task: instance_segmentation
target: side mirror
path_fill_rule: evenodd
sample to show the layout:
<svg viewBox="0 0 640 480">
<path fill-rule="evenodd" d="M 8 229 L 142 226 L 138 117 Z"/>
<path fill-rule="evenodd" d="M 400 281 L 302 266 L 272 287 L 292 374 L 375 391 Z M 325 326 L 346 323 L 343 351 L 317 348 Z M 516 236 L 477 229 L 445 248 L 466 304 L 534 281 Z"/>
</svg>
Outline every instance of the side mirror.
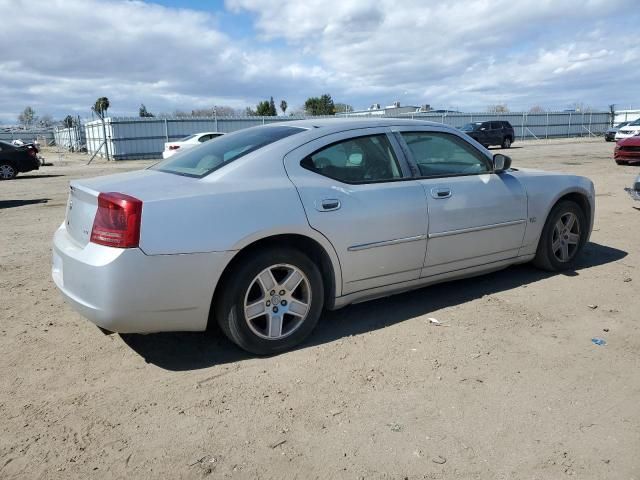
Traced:
<svg viewBox="0 0 640 480">
<path fill-rule="evenodd" d="M 495 154 L 493 157 L 493 165 L 495 173 L 500 173 L 504 171 L 510 169 L 512 161 L 510 157 L 502 154 Z"/>
</svg>

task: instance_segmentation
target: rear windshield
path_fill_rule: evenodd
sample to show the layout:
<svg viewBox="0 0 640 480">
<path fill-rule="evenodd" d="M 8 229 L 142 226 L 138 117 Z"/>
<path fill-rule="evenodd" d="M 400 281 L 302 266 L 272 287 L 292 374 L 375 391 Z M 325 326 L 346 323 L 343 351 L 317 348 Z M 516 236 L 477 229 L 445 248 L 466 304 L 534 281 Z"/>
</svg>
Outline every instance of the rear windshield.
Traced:
<svg viewBox="0 0 640 480">
<path fill-rule="evenodd" d="M 470 123 L 466 124 L 460 128 L 463 131 L 473 131 L 479 128 L 482 124 L 482 122 L 476 122 L 474 123 Z"/>
<path fill-rule="evenodd" d="M 266 126 L 244 130 L 221 136 L 214 142 L 206 142 L 197 147 L 177 154 L 151 167 L 153 169 L 175 174 L 200 178 L 239 158 L 274 142 L 305 130 L 299 127 L 281 126 Z"/>
<path fill-rule="evenodd" d="M 636 126 L 640 125 L 640 118 L 636 120 L 629 124 L 631 126 Z"/>
</svg>

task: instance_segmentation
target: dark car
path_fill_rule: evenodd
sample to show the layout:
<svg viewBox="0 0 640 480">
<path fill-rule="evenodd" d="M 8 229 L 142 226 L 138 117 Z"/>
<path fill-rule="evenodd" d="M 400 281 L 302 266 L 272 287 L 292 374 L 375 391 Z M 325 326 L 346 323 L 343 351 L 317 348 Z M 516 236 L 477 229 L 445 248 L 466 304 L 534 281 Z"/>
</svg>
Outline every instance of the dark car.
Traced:
<svg viewBox="0 0 640 480">
<path fill-rule="evenodd" d="M 604 137 L 606 142 L 614 141 L 615 139 L 615 135 L 621 128 L 626 126 L 632 122 L 630 121 L 626 121 L 609 128 L 605 133 Z"/>
<path fill-rule="evenodd" d="M 503 148 L 510 148 L 515 139 L 514 129 L 508 121 L 487 121 L 483 122 L 478 122 L 468 123 L 459 129 L 466 133 L 478 142 L 486 147 L 493 145 L 499 145 Z"/>
<path fill-rule="evenodd" d="M 15 178 L 19 172 L 28 172 L 34 170 L 38 170 L 40 166 L 40 161 L 37 156 L 38 150 L 35 146 L 31 144 L 20 146 L 16 146 L 0 140 L 0 180 L 7 180 Z"/>
</svg>

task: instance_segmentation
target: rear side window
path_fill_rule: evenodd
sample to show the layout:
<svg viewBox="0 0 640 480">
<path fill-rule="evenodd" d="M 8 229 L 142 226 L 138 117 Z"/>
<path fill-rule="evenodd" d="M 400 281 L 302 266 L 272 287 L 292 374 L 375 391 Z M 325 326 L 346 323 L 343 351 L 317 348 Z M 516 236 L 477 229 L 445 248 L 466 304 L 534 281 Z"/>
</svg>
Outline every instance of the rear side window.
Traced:
<svg viewBox="0 0 640 480">
<path fill-rule="evenodd" d="M 301 166 L 319 174 L 346 183 L 369 183 L 389 181 L 402 178 L 400 167 L 392 147 L 386 135 L 381 134 L 354 138 L 336 143 L 322 149 L 302 160 Z"/>
<path fill-rule="evenodd" d="M 491 122 L 491 128 L 494 129 L 502 129 L 502 122 Z"/>
<path fill-rule="evenodd" d="M 418 167 L 422 177 L 449 176 L 488 173 L 491 169 L 488 160 L 472 146 L 462 139 L 454 135 L 436 132 L 405 132 L 401 134 L 407 144 Z"/>
<path fill-rule="evenodd" d="M 277 141 L 305 130 L 304 128 L 285 126 L 267 126 L 243 130 L 222 136 L 214 142 L 205 142 L 200 146 L 178 153 L 172 157 L 151 167 L 152 169 L 175 174 L 200 178 L 237 159 Z"/>
</svg>

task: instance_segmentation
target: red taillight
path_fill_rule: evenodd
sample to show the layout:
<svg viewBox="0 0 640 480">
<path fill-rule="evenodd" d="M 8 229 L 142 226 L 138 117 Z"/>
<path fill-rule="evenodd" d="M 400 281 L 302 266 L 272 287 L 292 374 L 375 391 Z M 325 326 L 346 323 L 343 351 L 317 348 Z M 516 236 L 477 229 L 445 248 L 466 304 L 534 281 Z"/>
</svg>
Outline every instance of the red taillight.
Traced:
<svg viewBox="0 0 640 480">
<path fill-rule="evenodd" d="M 170 145 L 169 148 L 169 150 L 175 150 L 180 148 L 180 146 L 176 145 Z"/>
<path fill-rule="evenodd" d="M 120 248 L 129 248 L 138 247 L 139 243 L 142 208 L 142 201 L 125 194 L 110 192 L 112 193 L 100 193 L 98 197 L 98 208 L 94 221 L 90 241 L 97 244 Z"/>
</svg>

